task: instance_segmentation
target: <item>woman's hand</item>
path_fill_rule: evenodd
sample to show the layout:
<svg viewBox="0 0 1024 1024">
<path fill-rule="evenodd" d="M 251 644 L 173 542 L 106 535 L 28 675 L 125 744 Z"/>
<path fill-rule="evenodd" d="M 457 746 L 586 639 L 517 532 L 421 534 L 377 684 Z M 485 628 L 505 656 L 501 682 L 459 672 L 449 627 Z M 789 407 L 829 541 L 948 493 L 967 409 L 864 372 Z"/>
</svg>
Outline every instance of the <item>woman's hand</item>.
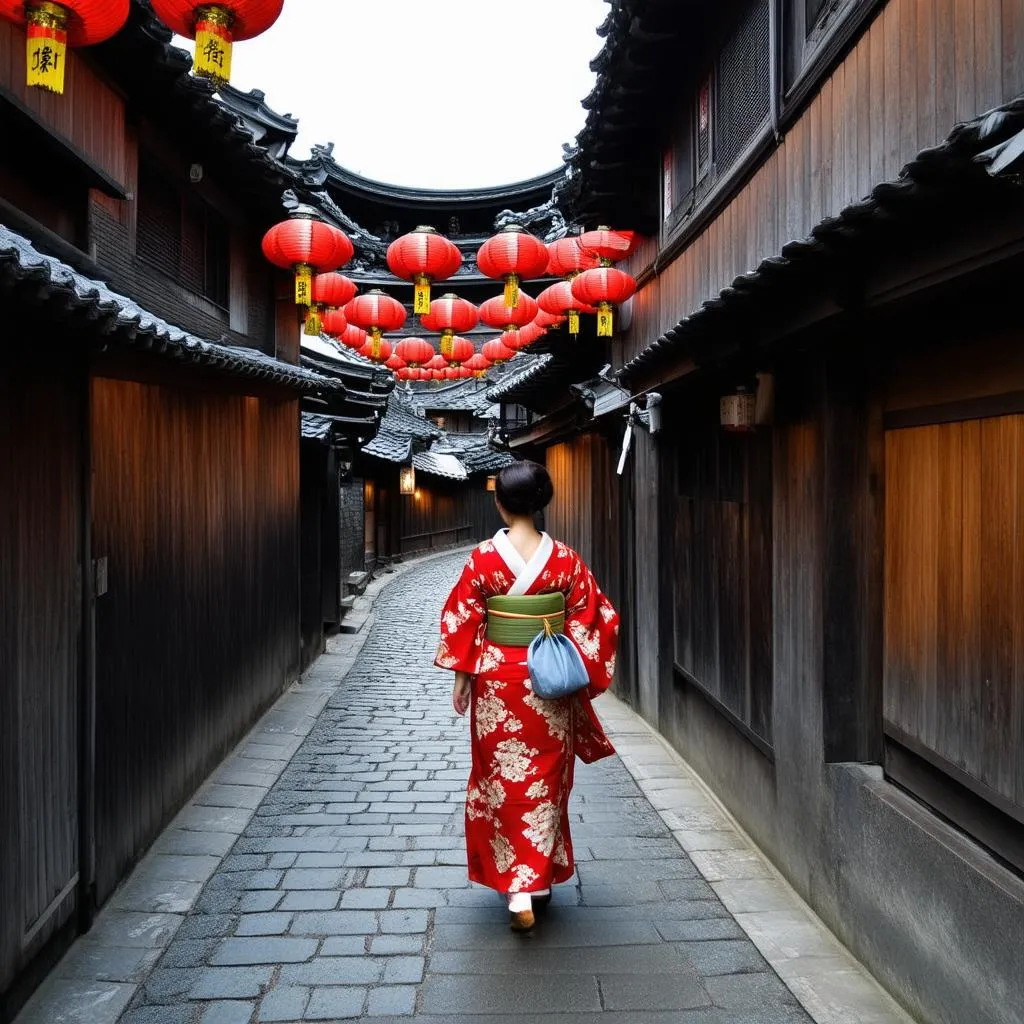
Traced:
<svg viewBox="0 0 1024 1024">
<path fill-rule="evenodd" d="M 452 698 L 452 705 L 457 714 L 461 716 L 465 714 L 469 707 L 471 694 L 471 676 L 466 672 L 456 672 Z"/>
</svg>

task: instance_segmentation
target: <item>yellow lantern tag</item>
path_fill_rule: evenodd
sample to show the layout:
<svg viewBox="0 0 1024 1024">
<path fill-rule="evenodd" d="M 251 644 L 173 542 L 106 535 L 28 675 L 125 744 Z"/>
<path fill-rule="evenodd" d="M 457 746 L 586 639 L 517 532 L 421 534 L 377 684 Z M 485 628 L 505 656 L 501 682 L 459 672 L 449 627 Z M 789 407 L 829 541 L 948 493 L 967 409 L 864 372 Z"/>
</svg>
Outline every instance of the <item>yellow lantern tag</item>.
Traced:
<svg viewBox="0 0 1024 1024">
<path fill-rule="evenodd" d="M 312 268 L 305 264 L 300 264 L 295 267 L 295 304 L 309 306 L 311 302 L 312 278 Z"/>
<path fill-rule="evenodd" d="M 430 280 L 424 275 L 418 275 L 415 279 L 414 304 L 414 313 L 418 315 L 425 315 L 430 313 Z"/>
<path fill-rule="evenodd" d="M 375 327 L 371 329 L 371 358 L 374 360 L 379 360 L 381 354 L 382 334 L 379 328 Z"/>
<path fill-rule="evenodd" d="M 304 327 L 304 332 L 306 336 L 317 337 L 322 333 L 322 321 L 317 307 L 312 305 L 306 317 Z"/>
<path fill-rule="evenodd" d="M 518 283 L 518 277 L 513 274 L 505 277 L 504 301 L 506 308 L 511 309 L 515 308 L 518 303 L 519 290 Z"/>
<path fill-rule="evenodd" d="M 222 84 L 229 81 L 231 72 L 232 44 L 231 24 L 232 20 L 231 12 L 219 6 L 199 8 L 195 31 L 195 48 L 194 69 L 196 74 Z"/>
<path fill-rule="evenodd" d="M 570 311 L 568 315 L 569 331 L 570 335 L 575 336 L 579 334 L 580 324 L 580 317 L 578 311 Z"/>
<path fill-rule="evenodd" d="M 613 311 L 611 306 L 606 303 L 600 303 L 598 311 L 597 322 L 597 337 L 612 337 L 614 332 L 613 329 Z"/>
<path fill-rule="evenodd" d="M 26 14 L 27 26 L 26 53 L 27 85 L 62 94 L 64 90 L 67 47 L 67 35 L 66 30 L 67 14 L 64 8 L 54 3 L 45 2 L 32 6 L 27 6 Z"/>
<path fill-rule="evenodd" d="M 442 331 L 440 343 L 440 354 L 447 359 L 451 357 L 453 349 L 453 332 L 447 331 Z"/>
</svg>

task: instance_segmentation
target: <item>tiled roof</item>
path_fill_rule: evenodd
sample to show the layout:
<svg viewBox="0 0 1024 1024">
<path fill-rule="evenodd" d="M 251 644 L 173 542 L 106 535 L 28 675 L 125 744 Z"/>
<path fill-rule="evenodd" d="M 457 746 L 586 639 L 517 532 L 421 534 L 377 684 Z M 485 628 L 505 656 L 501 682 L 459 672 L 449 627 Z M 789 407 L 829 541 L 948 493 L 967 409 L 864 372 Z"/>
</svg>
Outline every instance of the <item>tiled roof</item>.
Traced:
<svg viewBox="0 0 1024 1024">
<path fill-rule="evenodd" d="M 467 479 L 469 475 L 465 466 L 455 455 L 431 451 L 417 453 L 412 456 L 412 465 L 419 471 L 432 475 L 454 480 L 463 481 Z"/>
<path fill-rule="evenodd" d="M 443 432 L 429 421 L 414 414 L 396 394 L 391 394 L 377 436 L 362 449 L 367 454 L 393 463 L 408 463 L 416 442 L 429 442 L 443 437 Z"/>
<path fill-rule="evenodd" d="M 508 452 L 498 451 L 490 447 L 487 434 L 449 434 L 432 446 L 431 451 L 451 454 L 457 457 L 471 475 L 479 473 L 494 473 L 516 461 Z"/>
<path fill-rule="evenodd" d="M 500 382 L 487 391 L 487 399 L 492 402 L 500 402 L 504 397 L 531 380 L 544 370 L 554 358 L 553 354 L 549 353 L 537 356 L 526 355 L 519 358 L 526 360 L 517 372 L 507 374 Z"/>
<path fill-rule="evenodd" d="M 329 418 L 321 415 L 303 412 L 301 418 L 301 438 L 325 442 L 329 440 L 333 424 Z"/>
<path fill-rule="evenodd" d="M 437 387 L 428 386 L 411 390 L 409 401 L 415 407 L 432 410 L 468 411 L 477 413 L 491 404 L 487 397 L 488 384 L 485 379 L 472 378 Z"/>
<path fill-rule="evenodd" d="M 646 378 L 679 358 L 694 343 L 720 329 L 729 315 L 755 316 L 761 302 L 777 308 L 780 295 L 791 292 L 797 302 L 806 293 L 805 274 L 826 272 L 834 256 L 839 258 L 833 273 L 848 276 L 848 255 L 854 243 L 866 244 L 879 253 L 906 232 L 906 220 L 934 209 L 936 218 L 948 218 L 956 212 L 950 205 L 950 197 L 980 196 L 987 188 L 995 201 L 1000 194 L 990 177 L 1017 172 L 1024 164 L 1024 96 L 956 127 L 942 144 L 922 151 L 902 171 L 897 180 L 876 185 L 867 197 L 844 208 L 837 216 L 828 217 L 815 226 L 808 237 L 785 244 L 780 255 L 770 256 L 690 313 L 617 372 L 626 383 L 635 382 L 641 373 Z"/>
<path fill-rule="evenodd" d="M 51 305 L 56 310 L 71 309 L 94 321 L 102 322 L 110 338 L 131 346 L 144 347 L 148 352 L 213 368 L 235 376 L 269 381 L 309 393 L 342 391 L 344 387 L 340 381 L 282 361 L 254 349 L 229 346 L 200 338 L 170 324 L 143 309 L 130 299 L 112 291 L 105 284 L 87 278 L 59 260 L 41 253 L 25 238 L 0 224 L 0 278 L 33 285 L 27 300 Z"/>
</svg>

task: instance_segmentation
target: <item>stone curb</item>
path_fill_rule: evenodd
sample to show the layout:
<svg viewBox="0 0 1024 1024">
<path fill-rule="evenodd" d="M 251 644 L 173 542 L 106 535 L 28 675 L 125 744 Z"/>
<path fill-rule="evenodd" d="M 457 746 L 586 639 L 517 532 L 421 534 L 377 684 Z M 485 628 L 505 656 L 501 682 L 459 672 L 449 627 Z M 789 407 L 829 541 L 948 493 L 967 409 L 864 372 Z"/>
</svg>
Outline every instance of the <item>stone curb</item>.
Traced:
<svg viewBox="0 0 1024 1024">
<path fill-rule="evenodd" d="M 594 704 L 623 764 L 704 879 L 709 883 L 729 912 L 816 1024 L 914 1024 L 912 1019 L 826 927 L 745 832 L 704 781 L 662 735 L 623 702 L 609 692 Z"/>
<path fill-rule="evenodd" d="M 329 638 L 326 651 L 281 695 L 182 808 L 98 914 L 90 932 L 78 938 L 14 1020 L 14 1024 L 115 1024 L 173 939 L 204 887 L 248 826 L 255 811 L 282 774 L 357 659 L 372 630 L 374 604 L 381 593 L 410 570 L 434 560 L 472 550 L 473 545 L 445 549 L 399 563 L 372 580 L 357 603 L 360 619 L 357 630 Z"/>
</svg>

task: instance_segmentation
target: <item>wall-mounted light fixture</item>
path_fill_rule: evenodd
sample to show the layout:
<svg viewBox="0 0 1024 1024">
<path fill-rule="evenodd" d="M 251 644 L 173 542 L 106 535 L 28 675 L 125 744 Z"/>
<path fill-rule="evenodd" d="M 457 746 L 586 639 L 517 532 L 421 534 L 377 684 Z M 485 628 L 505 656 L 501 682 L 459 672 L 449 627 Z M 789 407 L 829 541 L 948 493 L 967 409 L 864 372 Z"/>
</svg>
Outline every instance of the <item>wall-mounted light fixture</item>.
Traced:
<svg viewBox="0 0 1024 1024">
<path fill-rule="evenodd" d="M 492 492 L 496 491 L 496 475 L 491 475 L 487 477 L 486 485 L 486 489 L 488 492 Z"/>
<path fill-rule="evenodd" d="M 413 466 L 404 466 L 400 468 L 399 484 L 400 486 L 400 493 L 404 495 L 410 495 L 414 494 L 416 490 L 415 469 Z"/>
<path fill-rule="evenodd" d="M 732 393 L 722 396 L 720 400 L 720 423 L 723 429 L 730 432 L 744 433 L 752 431 L 755 425 L 755 416 L 756 394 L 740 384 Z"/>
</svg>

